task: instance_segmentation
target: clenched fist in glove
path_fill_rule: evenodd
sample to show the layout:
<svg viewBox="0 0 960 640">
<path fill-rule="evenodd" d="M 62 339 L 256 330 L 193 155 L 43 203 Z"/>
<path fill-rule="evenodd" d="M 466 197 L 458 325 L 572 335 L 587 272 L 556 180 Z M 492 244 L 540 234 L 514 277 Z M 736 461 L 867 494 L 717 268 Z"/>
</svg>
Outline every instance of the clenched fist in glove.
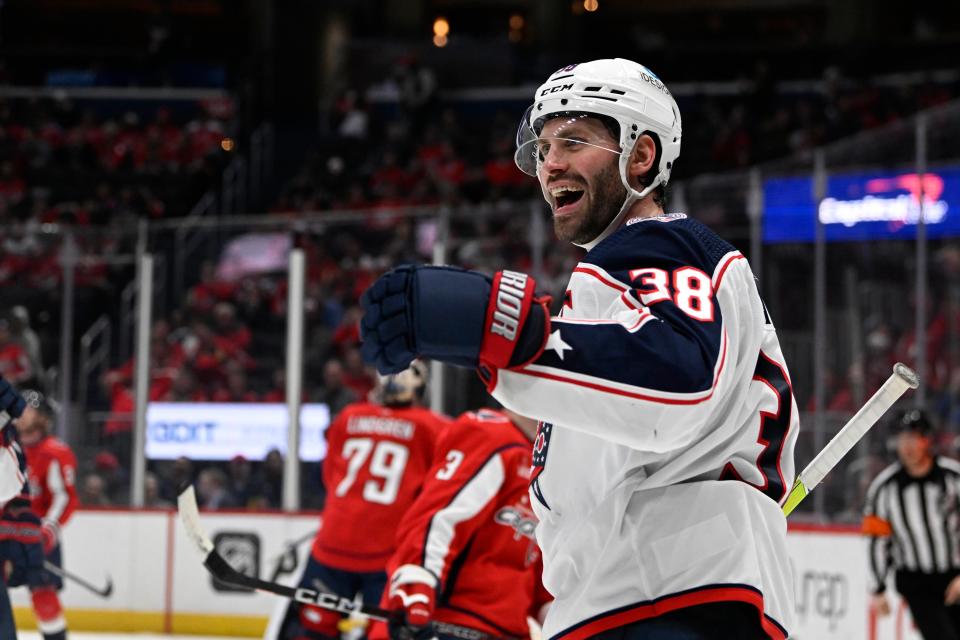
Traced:
<svg viewBox="0 0 960 640">
<path fill-rule="evenodd" d="M 396 640 L 426 640 L 437 637 L 431 623 L 434 610 L 436 589 L 438 581 L 436 576 L 421 566 L 409 564 L 400 566 L 391 577 L 388 594 L 388 609 L 399 614 L 389 624 L 390 638 Z"/>
<path fill-rule="evenodd" d="M 0 376 L 0 428 L 6 427 L 7 423 L 12 419 L 20 417 L 26 407 L 25 399 L 10 385 L 11 384 Z"/>
<path fill-rule="evenodd" d="M 466 367 L 478 367 L 482 376 L 490 382 L 498 369 L 522 366 L 536 359 L 544 349 L 550 326 L 549 297 L 535 295 L 535 280 L 526 274 L 512 271 L 498 271 L 492 279 L 478 272 L 450 267 L 403 265 L 383 274 L 361 297 L 364 316 L 361 322 L 362 354 L 367 362 L 375 363 L 381 374 L 397 373 L 407 368 L 415 357 L 424 357 Z"/>
<path fill-rule="evenodd" d="M 25 480 L 26 466 L 26 460 L 18 443 L 16 430 L 11 421 L 21 416 L 26 406 L 24 398 L 5 380 L 0 375 L 0 503 L 8 501 L 20 493 Z"/>
</svg>

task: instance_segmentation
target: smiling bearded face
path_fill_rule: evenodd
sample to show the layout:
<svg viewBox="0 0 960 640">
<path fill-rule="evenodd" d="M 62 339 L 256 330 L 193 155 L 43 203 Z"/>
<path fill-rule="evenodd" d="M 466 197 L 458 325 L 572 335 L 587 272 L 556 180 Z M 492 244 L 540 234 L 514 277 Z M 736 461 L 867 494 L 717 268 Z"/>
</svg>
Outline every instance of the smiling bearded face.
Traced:
<svg viewBox="0 0 960 640">
<path fill-rule="evenodd" d="M 552 208 L 555 233 L 559 239 L 579 244 L 586 244 L 601 234 L 618 214 L 626 196 L 619 172 L 619 150 L 617 142 L 604 124 L 597 118 L 580 115 L 558 117 L 547 121 L 540 133 L 540 139 L 549 142 L 544 147 L 538 175 L 545 198 Z"/>
</svg>

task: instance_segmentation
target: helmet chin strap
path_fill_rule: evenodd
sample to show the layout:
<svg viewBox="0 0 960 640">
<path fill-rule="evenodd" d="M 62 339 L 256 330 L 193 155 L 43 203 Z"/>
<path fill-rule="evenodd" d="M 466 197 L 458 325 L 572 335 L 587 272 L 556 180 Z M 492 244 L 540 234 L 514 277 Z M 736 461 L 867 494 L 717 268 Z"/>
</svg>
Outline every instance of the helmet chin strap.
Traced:
<svg viewBox="0 0 960 640">
<path fill-rule="evenodd" d="M 625 215 L 635 202 L 646 196 L 662 182 L 663 177 L 662 172 L 646 187 L 639 192 L 630 185 L 627 179 L 627 166 L 629 159 L 629 154 L 621 153 L 619 165 L 621 181 L 626 190 L 626 196 L 620 210 L 603 231 L 593 239 L 585 243 L 572 243 L 588 251 L 589 251 L 619 228 Z"/>
</svg>

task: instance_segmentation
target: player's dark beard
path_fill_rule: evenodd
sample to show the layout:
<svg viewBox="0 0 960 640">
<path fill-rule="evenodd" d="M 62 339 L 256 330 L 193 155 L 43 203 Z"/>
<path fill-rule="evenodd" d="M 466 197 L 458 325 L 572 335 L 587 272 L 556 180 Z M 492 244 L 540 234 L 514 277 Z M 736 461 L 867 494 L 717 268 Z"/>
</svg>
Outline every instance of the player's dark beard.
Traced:
<svg viewBox="0 0 960 640">
<path fill-rule="evenodd" d="M 590 242 L 602 233 L 619 212 L 626 197 L 626 192 L 620 179 L 618 162 L 611 162 L 595 178 L 591 196 L 592 200 L 585 216 L 576 227 L 563 229 L 559 220 L 555 219 L 554 224 L 555 233 L 559 239 L 583 245 Z"/>
</svg>

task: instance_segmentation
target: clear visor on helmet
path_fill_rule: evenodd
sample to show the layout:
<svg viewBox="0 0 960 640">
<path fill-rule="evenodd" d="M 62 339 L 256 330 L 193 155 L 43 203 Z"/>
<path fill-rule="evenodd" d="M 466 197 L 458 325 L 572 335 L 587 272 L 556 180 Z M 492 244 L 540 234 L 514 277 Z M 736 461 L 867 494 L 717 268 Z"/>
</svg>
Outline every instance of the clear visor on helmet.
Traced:
<svg viewBox="0 0 960 640">
<path fill-rule="evenodd" d="M 622 154 L 618 144 L 611 141 L 611 135 L 588 113 L 557 114 L 551 117 L 546 127 L 542 122 L 537 121 L 531 124 L 530 120 L 533 104 L 525 113 L 520 123 L 516 137 L 515 163 L 520 170 L 531 176 L 537 176 L 540 167 L 550 153 L 561 154 L 574 154 L 588 147 L 598 148 L 617 155 Z M 589 125 L 583 121 L 590 118 L 594 124 Z M 548 135 L 541 135 L 546 128 Z"/>
</svg>

